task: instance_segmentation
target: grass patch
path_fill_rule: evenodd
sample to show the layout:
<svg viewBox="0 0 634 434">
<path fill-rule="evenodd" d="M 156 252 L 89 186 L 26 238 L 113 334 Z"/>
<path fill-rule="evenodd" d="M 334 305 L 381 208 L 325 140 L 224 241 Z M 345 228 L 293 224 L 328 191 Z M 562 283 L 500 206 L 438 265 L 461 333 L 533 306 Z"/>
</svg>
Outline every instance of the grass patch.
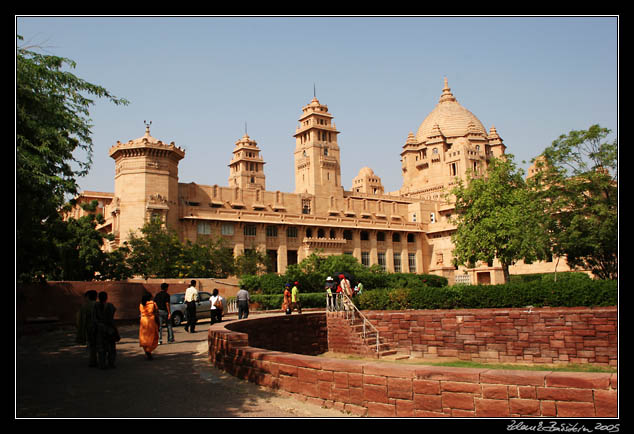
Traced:
<svg viewBox="0 0 634 434">
<path fill-rule="evenodd" d="M 515 363 L 495 363 L 491 362 L 487 363 L 452 359 L 444 361 L 440 359 L 427 360 L 422 358 L 409 358 L 401 359 L 388 357 L 379 359 L 373 358 L 367 358 L 357 355 L 353 355 L 331 352 L 327 352 L 320 355 L 320 357 L 336 358 L 349 360 L 416 365 L 487 369 L 507 370 L 542 371 L 565 372 L 580 372 L 603 373 L 616 373 L 617 369 L 613 367 L 589 364 L 537 364 Z"/>
<path fill-rule="evenodd" d="M 589 364 L 521 364 L 483 363 L 468 361 L 461 361 L 435 362 L 413 362 L 414 364 L 422 364 L 436 366 L 458 367 L 469 368 L 481 368 L 503 370 L 517 370 L 540 371 L 571 372 L 615 373 L 617 372 L 616 368 Z M 402 360 L 405 362 L 412 362 L 411 360 Z"/>
</svg>

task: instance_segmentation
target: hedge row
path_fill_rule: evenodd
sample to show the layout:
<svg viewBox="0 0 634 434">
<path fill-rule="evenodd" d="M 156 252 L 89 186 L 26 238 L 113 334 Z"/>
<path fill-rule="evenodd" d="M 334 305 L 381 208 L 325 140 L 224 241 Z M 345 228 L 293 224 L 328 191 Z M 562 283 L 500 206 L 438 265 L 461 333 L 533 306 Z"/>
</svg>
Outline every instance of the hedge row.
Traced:
<svg viewBox="0 0 634 434">
<path fill-rule="evenodd" d="M 355 298 L 357 306 L 362 310 L 443 309 L 472 308 L 504 308 L 532 306 L 537 307 L 547 306 L 556 307 L 603 306 L 617 305 L 618 297 L 618 281 L 582 279 L 560 279 L 555 282 L 544 279 L 536 279 L 529 281 L 514 281 L 500 285 L 458 285 L 435 288 L 424 286 L 394 289 L 386 288 L 367 291 Z"/>
<path fill-rule="evenodd" d="M 299 273 L 295 272 L 282 275 L 271 273 L 260 275 L 250 275 L 242 276 L 240 280 L 240 286 L 246 289 L 252 294 L 282 294 L 286 283 L 298 281 L 301 293 L 318 293 L 324 291 L 327 275 L 321 272 L 309 273 Z M 365 290 L 371 290 L 375 288 L 406 288 L 427 286 L 428 287 L 442 287 L 448 284 L 447 278 L 439 276 L 424 274 L 375 272 L 366 272 L 353 275 L 349 274 L 352 286 L 362 281 Z"/>
<path fill-rule="evenodd" d="M 258 309 L 261 310 L 281 310 L 283 301 L 283 294 L 256 294 L 254 295 L 250 295 L 251 302 L 259 304 Z M 304 293 L 300 294 L 300 302 L 302 308 L 326 308 L 326 303 L 325 292 L 320 293 Z"/>
</svg>

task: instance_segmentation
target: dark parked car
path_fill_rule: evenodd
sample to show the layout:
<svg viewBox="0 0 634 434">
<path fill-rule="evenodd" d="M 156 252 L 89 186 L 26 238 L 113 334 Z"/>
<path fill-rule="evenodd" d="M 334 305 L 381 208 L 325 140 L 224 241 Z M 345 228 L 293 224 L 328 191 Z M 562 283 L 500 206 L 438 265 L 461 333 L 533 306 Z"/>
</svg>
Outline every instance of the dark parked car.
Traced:
<svg viewBox="0 0 634 434">
<path fill-rule="evenodd" d="M 173 325 L 177 326 L 181 324 L 185 321 L 187 321 L 186 314 L 185 293 L 170 294 L 170 307 L 172 314 Z M 209 318 L 210 314 L 211 306 L 210 302 L 211 294 L 207 292 L 198 292 L 197 311 L 197 318 Z"/>
</svg>

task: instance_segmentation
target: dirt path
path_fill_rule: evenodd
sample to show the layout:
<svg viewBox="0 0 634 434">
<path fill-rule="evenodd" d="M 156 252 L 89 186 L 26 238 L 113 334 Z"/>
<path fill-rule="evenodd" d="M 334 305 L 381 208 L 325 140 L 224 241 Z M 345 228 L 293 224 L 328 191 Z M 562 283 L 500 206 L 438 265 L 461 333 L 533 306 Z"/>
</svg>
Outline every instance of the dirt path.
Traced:
<svg viewBox="0 0 634 434">
<path fill-rule="evenodd" d="M 186 333 L 182 327 L 175 327 L 176 343 L 160 345 L 154 352 L 154 360 L 147 362 L 138 343 L 138 326 L 121 326 L 120 331 L 122 338 L 117 347 L 117 368 L 102 370 L 89 367 L 85 347 L 74 344 L 74 329 L 68 328 L 23 335 L 16 339 L 15 414 L 16 418 L 239 418 L 243 417 L 268 418 L 338 418 L 351 416 L 334 409 L 324 408 L 288 397 L 235 378 L 211 366 L 206 358 L 208 321 L 199 324 L 195 334 Z"/>
</svg>

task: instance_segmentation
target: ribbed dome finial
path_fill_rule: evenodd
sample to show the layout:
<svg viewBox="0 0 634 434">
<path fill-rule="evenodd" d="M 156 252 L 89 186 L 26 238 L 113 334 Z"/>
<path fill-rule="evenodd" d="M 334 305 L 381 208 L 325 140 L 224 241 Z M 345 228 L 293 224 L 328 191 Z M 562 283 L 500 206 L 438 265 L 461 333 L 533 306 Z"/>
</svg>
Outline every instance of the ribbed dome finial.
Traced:
<svg viewBox="0 0 634 434">
<path fill-rule="evenodd" d="M 448 85 L 448 82 L 447 77 L 444 77 L 444 86 L 442 90 L 443 92 L 439 100 L 439 102 L 452 101 L 456 101 L 456 99 L 451 92 L 451 90 Z"/>
<path fill-rule="evenodd" d="M 452 93 L 448 85 L 446 76 L 444 82 L 443 92 L 437 105 L 421 123 L 416 133 L 416 140 L 419 142 L 427 141 L 430 136 L 435 137 L 443 136 L 446 138 L 463 137 L 469 134 L 478 134 L 487 135 L 486 129 L 473 113 L 461 106 Z"/>
</svg>

